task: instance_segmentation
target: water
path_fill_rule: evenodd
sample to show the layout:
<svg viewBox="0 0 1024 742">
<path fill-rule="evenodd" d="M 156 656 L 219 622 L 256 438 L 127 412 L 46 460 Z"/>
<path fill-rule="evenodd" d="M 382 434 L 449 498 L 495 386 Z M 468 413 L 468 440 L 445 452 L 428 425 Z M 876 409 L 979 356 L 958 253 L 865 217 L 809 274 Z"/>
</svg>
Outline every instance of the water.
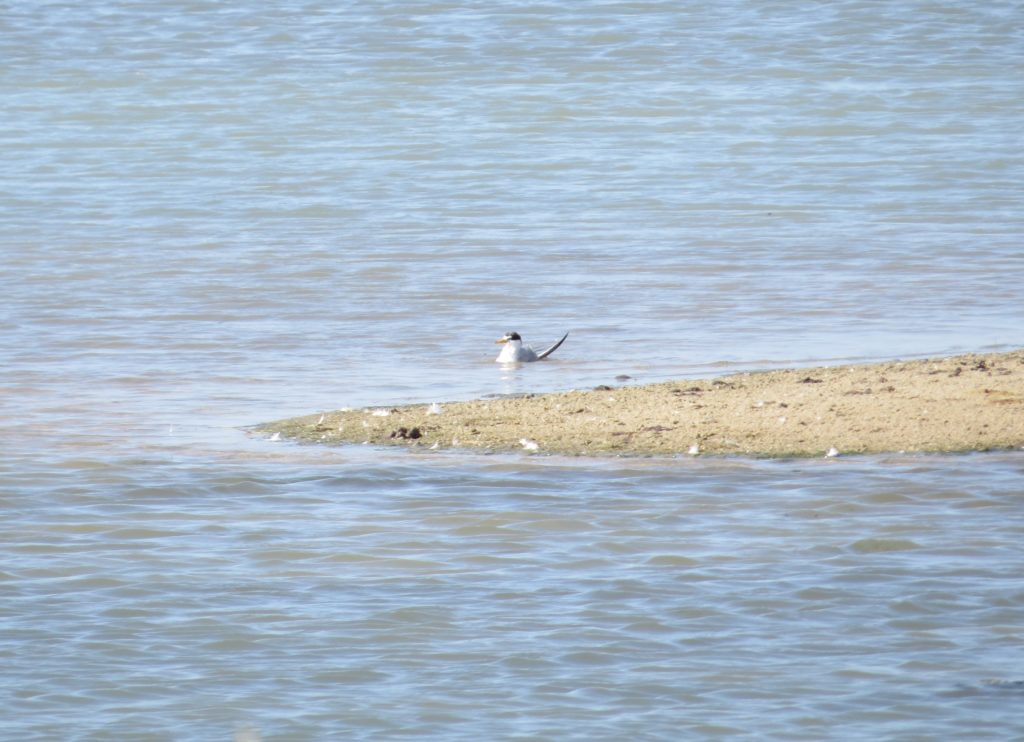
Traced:
<svg viewBox="0 0 1024 742">
<path fill-rule="evenodd" d="M 0 663 L 0 737 L 12 739 L 341 739 L 1014 738 L 1021 735 L 1021 453 L 771 462 L 735 460 L 578 460 L 298 447 L 247 437 L 244 426 L 314 410 L 593 386 L 626 374 L 641 382 L 759 368 L 1024 346 L 1022 7 L 1011 2 L 974 7 L 843 2 L 810 11 L 769 3 L 346 4 L 283 1 L 258 5 L 6 2 L 0 14 L 3 167 L 0 171 L 0 441 Z M 538 345 L 572 333 L 551 361 L 511 372 L 493 365 L 494 339 L 513 328 Z"/>
</svg>

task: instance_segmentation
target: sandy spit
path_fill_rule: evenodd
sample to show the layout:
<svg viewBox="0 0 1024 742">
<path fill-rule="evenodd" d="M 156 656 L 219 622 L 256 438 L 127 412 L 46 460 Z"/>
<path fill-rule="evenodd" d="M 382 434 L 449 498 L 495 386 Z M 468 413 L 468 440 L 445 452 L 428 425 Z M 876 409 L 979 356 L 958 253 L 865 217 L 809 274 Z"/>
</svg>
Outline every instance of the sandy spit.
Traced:
<svg viewBox="0 0 1024 742">
<path fill-rule="evenodd" d="M 805 457 L 892 452 L 953 452 L 1024 447 L 1024 350 L 933 359 L 744 373 L 704 380 L 686 380 L 645 385 L 608 387 L 487 400 L 325 412 L 259 425 L 256 431 L 278 438 L 325 444 L 363 444 L 502 452 L 517 450 L 535 453 L 593 456 L 640 455 L 737 455 L 757 457 Z"/>
</svg>

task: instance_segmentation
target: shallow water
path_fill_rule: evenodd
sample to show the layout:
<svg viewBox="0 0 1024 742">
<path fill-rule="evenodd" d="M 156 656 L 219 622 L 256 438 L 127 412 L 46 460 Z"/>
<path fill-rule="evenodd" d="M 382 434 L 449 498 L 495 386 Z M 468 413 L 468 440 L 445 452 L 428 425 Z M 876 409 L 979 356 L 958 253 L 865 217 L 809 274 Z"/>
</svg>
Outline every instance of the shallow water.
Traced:
<svg viewBox="0 0 1024 742">
<path fill-rule="evenodd" d="M 575 388 L 765 368 L 1024 346 L 1021 102 L 1019 7 L 947 8 L 920 1 L 889 8 L 852 0 L 809 12 L 772 4 L 596 3 L 562 8 L 529 4 L 380 3 L 361 7 L 284 1 L 248 9 L 211 3 L 7 3 L 0 20 L 3 167 L 0 171 L 0 360 L 0 595 L 0 736 L 15 739 L 230 739 L 240 728 L 265 739 L 442 739 L 935 738 L 1005 739 L 1021 736 L 1021 452 L 769 463 L 738 460 L 580 460 L 300 447 L 247 437 L 244 426 L 315 410 Z M 551 360 L 516 370 L 495 367 L 493 340 L 511 328 L 539 346 L 572 332 Z"/>
<path fill-rule="evenodd" d="M 761 736 L 805 739 L 928 736 L 1005 739 L 1024 729 L 1019 686 L 986 685 L 986 679 L 1019 680 L 1022 611 L 1020 485 L 1024 462 L 1017 454 L 805 462 L 675 461 L 572 462 L 549 459 L 434 457 L 282 449 L 257 461 L 175 461 L 162 458 L 50 461 L 42 472 L 19 467 L 15 495 L 4 495 L 4 682 L 10 739 L 226 738 L 237 724 L 250 723 L 270 739 L 376 738 L 643 738 Z"/>
</svg>

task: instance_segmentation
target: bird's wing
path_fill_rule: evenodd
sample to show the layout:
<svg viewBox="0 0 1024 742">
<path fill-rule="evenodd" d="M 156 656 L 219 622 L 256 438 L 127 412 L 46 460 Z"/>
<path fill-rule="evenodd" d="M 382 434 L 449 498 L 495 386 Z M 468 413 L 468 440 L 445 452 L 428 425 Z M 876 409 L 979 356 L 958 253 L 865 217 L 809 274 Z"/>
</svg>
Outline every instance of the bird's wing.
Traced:
<svg viewBox="0 0 1024 742">
<path fill-rule="evenodd" d="M 552 345 L 541 352 L 537 353 L 537 360 L 544 359 L 560 347 L 560 346 L 568 336 L 569 333 L 566 333 L 561 339 Z"/>
</svg>

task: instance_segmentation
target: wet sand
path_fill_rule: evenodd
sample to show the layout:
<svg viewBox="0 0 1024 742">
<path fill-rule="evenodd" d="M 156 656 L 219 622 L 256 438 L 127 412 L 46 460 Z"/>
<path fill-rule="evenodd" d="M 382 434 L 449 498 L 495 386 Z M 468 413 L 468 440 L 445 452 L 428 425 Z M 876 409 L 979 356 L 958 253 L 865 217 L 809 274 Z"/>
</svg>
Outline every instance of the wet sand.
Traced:
<svg viewBox="0 0 1024 742">
<path fill-rule="evenodd" d="M 739 455 L 757 457 L 805 457 L 892 452 L 955 452 L 1024 447 L 1024 349 L 1005 353 L 983 353 L 933 359 L 743 373 L 703 380 L 687 380 L 635 386 L 618 386 L 485 400 L 326 412 L 260 425 L 257 431 L 277 438 L 324 444 L 364 444 L 496 452 L 517 450 L 540 453 L 593 456 L 638 455 Z"/>
</svg>

